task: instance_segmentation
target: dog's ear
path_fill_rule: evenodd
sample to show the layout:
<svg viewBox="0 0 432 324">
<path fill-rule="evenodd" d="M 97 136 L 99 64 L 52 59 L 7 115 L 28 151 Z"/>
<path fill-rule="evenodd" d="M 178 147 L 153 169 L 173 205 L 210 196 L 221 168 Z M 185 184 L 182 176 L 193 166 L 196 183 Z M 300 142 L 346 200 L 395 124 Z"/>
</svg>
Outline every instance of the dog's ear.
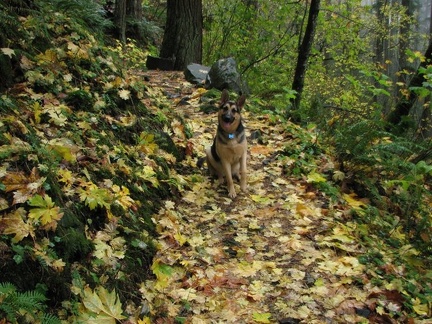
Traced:
<svg viewBox="0 0 432 324">
<path fill-rule="evenodd" d="M 229 101 L 229 93 L 227 89 L 224 89 L 222 92 L 221 98 L 221 102 L 220 104 L 222 105 Z"/>
<path fill-rule="evenodd" d="M 236 104 L 240 110 L 243 106 L 244 106 L 246 98 L 246 97 L 247 96 L 243 95 L 239 97 L 236 103 Z"/>
</svg>

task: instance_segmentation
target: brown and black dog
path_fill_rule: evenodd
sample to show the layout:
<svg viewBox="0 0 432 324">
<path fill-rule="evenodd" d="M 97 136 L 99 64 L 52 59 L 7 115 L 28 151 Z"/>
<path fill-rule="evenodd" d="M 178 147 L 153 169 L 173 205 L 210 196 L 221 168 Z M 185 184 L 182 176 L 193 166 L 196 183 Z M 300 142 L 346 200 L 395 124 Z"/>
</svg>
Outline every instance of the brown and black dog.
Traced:
<svg viewBox="0 0 432 324">
<path fill-rule="evenodd" d="M 235 198 L 236 194 L 233 181 L 233 177 L 240 178 L 240 187 L 242 191 L 246 191 L 246 173 L 247 151 L 247 142 L 245 133 L 245 129 L 242 123 L 241 111 L 245 103 L 245 96 L 243 95 L 238 98 L 237 101 L 230 101 L 228 92 L 225 88 L 222 92 L 221 100 L 219 106 L 217 132 L 212 145 L 206 148 L 206 155 L 208 167 L 211 175 L 215 175 L 219 178 L 219 183 L 223 183 L 225 177 L 227 184 L 229 198 Z"/>
</svg>

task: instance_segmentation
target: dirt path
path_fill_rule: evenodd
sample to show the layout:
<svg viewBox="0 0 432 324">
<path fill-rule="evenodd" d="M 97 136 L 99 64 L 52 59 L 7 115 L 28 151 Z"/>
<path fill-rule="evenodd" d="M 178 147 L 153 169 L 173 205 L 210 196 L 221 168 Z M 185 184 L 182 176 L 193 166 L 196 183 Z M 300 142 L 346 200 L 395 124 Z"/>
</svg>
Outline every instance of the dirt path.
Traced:
<svg viewBox="0 0 432 324">
<path fill-rule="evenodd" d="M 367 285 L 356 285 L 363 277 L 365 269 L 355 257 L 360 251 L 350 233 L 351 229 L 339 222 L 344 210 L 330 205 L 325 196 L 312 187 L 306 180 L 284 175 L 284 168 L 290 161 L 277 159 L 277 153 L 292 142 L 293 133 L 287 131 L 282 124 L 270 121 L 269 117 L 250 113 L 247 106 L 243 115 L 248 135 L 258 130 L 261 135 L 260 143 L 256 140 L 249 140 L 248 181 L 249 190 L 247 194 L 241 193 L 233 200 L 227 197 L 226 188 L 217 186 L 209 180 L 204 170 L 200 170 L 195 167 L 197 155 L 203 155 L 204 147 L 211 142 L 215 132 L 216 115 L 199 112 L 199 93 L 188 83 L 169 85 L 172 75 L 167 73 L 164 81 L 158 83 L 167 92 L 190 93 L 189 105 L 179 105 L 176 110 L 186 118 L 195 136 L 191 140 L 195 154 L 183 162 L 185 173 L 181 175 L 190 183 L 180 202 L 167 201 L 164 208 L 154 217 L 160 234 L 159 251 L 154 259 L 153 270 L 158 280 L 148 282 L 141 287 L 141 291 L 158 323 L 351 323 L 368 321 L 360 315 L 370 292 Z M 240 187 L 236 184 L 237 193 Z"/>
</svg>

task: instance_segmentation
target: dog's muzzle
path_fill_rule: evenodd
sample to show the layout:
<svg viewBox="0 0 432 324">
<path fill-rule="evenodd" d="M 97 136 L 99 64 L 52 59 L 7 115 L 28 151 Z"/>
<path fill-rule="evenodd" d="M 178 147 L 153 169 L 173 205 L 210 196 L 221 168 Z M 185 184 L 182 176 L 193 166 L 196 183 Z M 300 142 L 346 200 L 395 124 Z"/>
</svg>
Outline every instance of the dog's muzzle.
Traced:
<svg viewBox="0 0 432 324">
<path fill-rule="evenodd" d="M 222 120 L 225 124 L 226 123 L 230 124 L 234 122 L 235 118 L 232 114 L 227 114 L 229 113 L 222 115 Z"/>
</svg>

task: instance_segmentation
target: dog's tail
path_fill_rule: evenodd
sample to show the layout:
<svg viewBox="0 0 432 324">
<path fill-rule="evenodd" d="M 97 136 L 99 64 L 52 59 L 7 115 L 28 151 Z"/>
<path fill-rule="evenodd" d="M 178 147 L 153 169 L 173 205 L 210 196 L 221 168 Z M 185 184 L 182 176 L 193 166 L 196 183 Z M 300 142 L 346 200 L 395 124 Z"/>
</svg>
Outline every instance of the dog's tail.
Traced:
<svg viewBox="0 0 432 324">
<path fill-rule="evenodd" d="M 202 157 L 200 158 L 199 158 L 197 162 L 197 166 L 198 168 L 202 168 L 203 165 L 206 161 L 206 157 Z"/>
</svg>

